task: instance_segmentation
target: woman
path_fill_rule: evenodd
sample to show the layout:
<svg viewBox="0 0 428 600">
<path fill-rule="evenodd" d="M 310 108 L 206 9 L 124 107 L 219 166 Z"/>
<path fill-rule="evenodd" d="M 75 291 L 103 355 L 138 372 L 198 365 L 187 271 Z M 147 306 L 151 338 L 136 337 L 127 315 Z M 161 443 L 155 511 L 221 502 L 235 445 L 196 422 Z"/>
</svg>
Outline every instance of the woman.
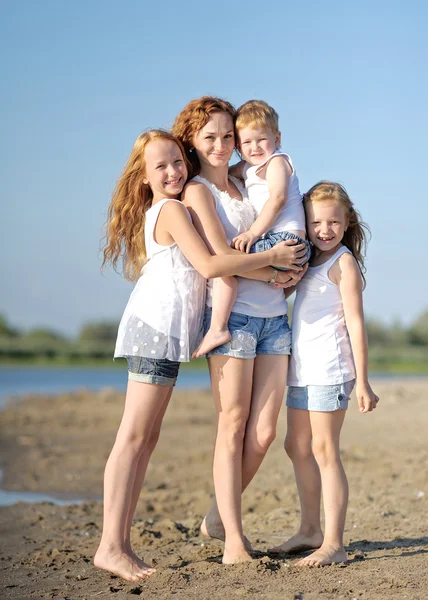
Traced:
<svg viewBox="0 0 428 600">
<path fill-rule="evenodd" d="M 249 545 L 243 535 L 241 517 L 241 494 L 253 478 L 275 436 L 278 416 L 285 387 L 291 342 L 291 335 L 287 317 L 287 305 L 282 288 L 273 286 L 274 282 L 295 284 L 300 277 L 292 272 L 278 273 L 270 266 L 247 274 L 238 280 L 238 293 L 228 324 L 232 340 L 207 354 L 217 418 L 217 432 L 213 464 L 213 471 L 216 500 L 201 527 L 202 533 L 225 540 L 223 563 L 232 564 L 251 560 Z M 254 220 L 254 214 L 239 181 L 228 175 L 228 164 L 235 146 L 234 127 L 235 110 L 227 101 L 211 97 L 203 97 L 189 103 L 176 118 L 171 132 L 182 141 L 196 176 L 185 187 L 182 199 L 190 211 L 195 226 L 213 254 L 223 253 L 234 237 L 247 230 Z M 290 244 L 290 268 L 305 253 L 304 245 Z M 208 284 L 205 331 L 209 328 L 212 284 L 211 279 Z"/>
</svg>

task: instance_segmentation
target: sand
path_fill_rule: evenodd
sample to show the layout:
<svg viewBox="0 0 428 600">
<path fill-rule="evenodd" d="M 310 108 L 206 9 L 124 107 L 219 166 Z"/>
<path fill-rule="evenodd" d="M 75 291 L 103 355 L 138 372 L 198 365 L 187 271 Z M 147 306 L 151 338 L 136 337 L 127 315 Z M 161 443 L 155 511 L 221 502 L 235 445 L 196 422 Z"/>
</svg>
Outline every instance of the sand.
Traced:
<svg viewBox="0 0 428 600">
<path fill-rule="evenodd" d="M 402 380 L 394 382 L 376 382 L 375 389 L 382 401 L 374 414 L 359 415 L 354 400 L 348 412 L 342 437 L 343 459 L 350 483 L 350 498 L 345 537 L 350 563 L 320 568 L 298 568 L 294 556 L 269 557 L 265 550 L 294 534 L 299 522 L 299 506 L 291 464 L 281 447 L 285 431 L 285 410 L 281 413 L 277 437 L 253 483 L 243 496 L 244 531 L 259 552 L 252 563 L 235 566 L 221 566 L 221 543 L 200 538 L 198 526 L 212 499 L 211 457 L 214 434 L 214 412 L 209 392 L 175 392 L 164 423 L 160 441 L 151 462 L 132 531 L 134 548 L 149 562 L 157 566 L 157 574 L 144 582 L 131 584 L 96 569 L 91 562 L 100 537 L 102 514 L 101 496 L 103 471 L 121 416 L 124 395 L 109 389 L 98 393 L 82 392 L 54 397 L 29 397 L 11 403 L 0 415 L 0 448 L 4 474 L 3 489 L 70 494 L 87 499 L 81 505 L 21 504 L 0 508 L 0 595 L 1 599 L 123 599 L 139 596 L 145 600 L 262 598 L 274 600 L 354 599 L 428 599 L 428 434 L 428 381 Z"/>
</svg>

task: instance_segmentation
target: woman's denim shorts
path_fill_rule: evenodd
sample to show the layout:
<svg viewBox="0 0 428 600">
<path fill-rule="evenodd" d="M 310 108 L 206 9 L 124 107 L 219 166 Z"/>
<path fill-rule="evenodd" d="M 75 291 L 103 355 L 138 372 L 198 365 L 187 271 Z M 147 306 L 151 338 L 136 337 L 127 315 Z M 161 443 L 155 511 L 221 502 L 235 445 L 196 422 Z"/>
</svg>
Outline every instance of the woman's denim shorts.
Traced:
<svg viewBox="0 0 428 600">
<path fill-rule="evenodd" d="M 262 318 L 231 312 L 228 323 L 228 328 L 231 335 L 231 341 L 218 347 L 207 353 L 207 357 L 218 355 L 224 355 L 239 358 L 252 359 L 261 354 L 274 355 L 289 355 L 291 351 L 291 331 L 288 322 L 288 315 L 269 318 Z M 211 322 L 212 309 L 207 306 L 204 318 L 204 336 L 208 330 Z"/>
<path fill-rule="evenodd" d="M 128 363 L 128 376 L 129 380 L 145 383 L 155 384 L 165 386 L 174 386 L 176 382 L 180 366 L 180 362 L 171 361 L 167 359 L 154 359 L 136 356 L 126 356 Z"/>
<path fill-rule="evenodd" d="M 338 410 L 346 410 L 348 407 L 348 403 L 350 396 L 355 384 L 355 379 L 344 383 L 333 385 L 311 385 L 300 387 L 290 386 L 287 393 L 286 406 L 291 408 L 321 412 L 332 412 Z"/>
<path fill-rule="evenodd" d="M 299 266 L 304 266 L 309 261 L 311 254 L 311 245 L 309 241 L 303 239 L 299 236 L 290 232 L 284 231 L 282 232 L 267 232 L 264 237 L 255 242 L 251 247 L 250 253 L 257 253 L 269 250 L 279 243 L 288 240 L 296 240 L 300 244 L 305 244 L 306 252 L 304 256 L 295 264 Z M 282 267 L 273 267 L 278 270 L 285 271 L 290 270 Z"/>
</svg>

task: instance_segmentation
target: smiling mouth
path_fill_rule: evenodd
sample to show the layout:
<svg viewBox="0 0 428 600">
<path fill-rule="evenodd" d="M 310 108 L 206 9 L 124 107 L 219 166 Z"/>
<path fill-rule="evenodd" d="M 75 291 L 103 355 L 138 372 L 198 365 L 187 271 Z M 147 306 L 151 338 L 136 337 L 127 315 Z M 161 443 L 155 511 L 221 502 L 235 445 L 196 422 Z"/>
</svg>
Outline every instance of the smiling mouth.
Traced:
<svg viewBox="0 0 428 600">
<path fill-rule="evenodd" d="M 335 238 L 331 237 L 327 238 L 318 237 L 319 240 L 323 242 L 329 242 L 333 240 Z"/>
<path fill-rule="evenodd" d="M 179 179 L 167 181 L 166 180 L 165 185 L 176 186 L 180 184 L 182 180 L 181 176 Z"/>
</svg>

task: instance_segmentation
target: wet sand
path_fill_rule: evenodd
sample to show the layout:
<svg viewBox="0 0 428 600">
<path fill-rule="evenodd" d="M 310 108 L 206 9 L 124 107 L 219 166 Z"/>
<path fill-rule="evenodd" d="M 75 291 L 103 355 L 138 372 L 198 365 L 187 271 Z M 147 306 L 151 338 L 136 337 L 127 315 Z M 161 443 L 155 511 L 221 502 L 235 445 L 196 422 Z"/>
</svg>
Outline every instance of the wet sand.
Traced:
<svg viewBox="0 0 428 600">
<path fill-rule="evenodd" d="M 214 436 L 214 412 L 209 392 L 175 392 L 164 422 L 160 443 L 149 466 L 146 483 L 138 505 L 132 532 L 134 548 L 159 571 L 147 581 L 132 585 L 94 568 L 91 561 L 101 534 L 102 506 L 95 499 L 101 495 L 103 471 L 121 416 L 124 396 L 110 389 L 99 393 L 82 392 L 54 397 L 28 397 L 0 412 L 0 450 L 4 476 L 1 486 L 8 490 L 69 494 L 87 499 L 82 505 L 58 506 L 51 503 L 17 505 L 0 508 L 0 575 L 2 599 L 69 599 L 111 598 L 117 600 L 139 596 L 145 600 L 263 598 L 271 600 L 360 599 L 428 599 L 428 382 L 402 380 L 394 382 L 377 382 L 374 387 L 382 402 L 373 414 L 360 415 L 353 400 L 346 419 L 342 437 L 343 459 L 350 485 L 350 499 L 345 536 L 349 564 L 312 569 L 295 567 L 296 556 L 268 557 L 265 550 L 294 534 L 299 522 L 299 508 L 292 467 L 282 448 L 285 426 L 285 410 L 281 413 L 277 438 L 243 500 L 244 530 L 259 553 L 251 564 L 221 566 L 221 543 L 200 538 L 197 528 L 212 499 L 211 459 Z"/>
</svg>

